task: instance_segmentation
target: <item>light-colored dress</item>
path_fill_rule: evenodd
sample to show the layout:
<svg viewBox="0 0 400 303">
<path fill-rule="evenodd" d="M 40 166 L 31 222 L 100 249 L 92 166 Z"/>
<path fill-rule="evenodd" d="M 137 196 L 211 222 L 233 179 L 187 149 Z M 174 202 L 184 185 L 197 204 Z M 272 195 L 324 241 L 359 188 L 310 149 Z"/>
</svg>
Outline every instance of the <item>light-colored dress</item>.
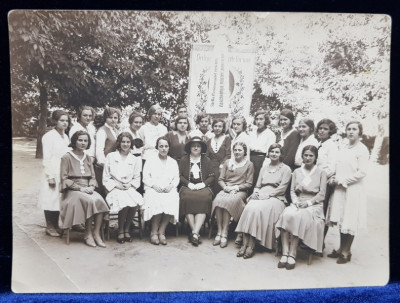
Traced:
<svg viewBox="0 0 400 303">
<path fill-rule="evenodd" d="M 119 151 L 118 151 L 107 154 L 106 161 L 104 166 L 103 175 L 103 184 L 108 193 L 106 199 L 112 213 L 116 213 L 126 207 L 134 207 L 143 205 L 143 198 L 137 191 L 140 185 L 140 176 L 142 163 L 140 158 L 134 156 L 129 152 L 125 159 L 122 158 Z M 116 188 L 117 182 L 124 184 L 130 184 L 131 186 L 128 190 L 123 190 Z"/>
<path fill-rule="evenodd" d="M 221 170 L 219 181 L 223 181 L 228 186 L 237 186 L 237 193 L 228 193 L 224 191 L 220 191 L 215 198 L 212 204 L 212 209 L 211 213 L 213 213 L 216 207 L 219 207 L 227 210 L 234 221 L 238 222 L 245 206 L 247 195 L 247 190 L 251 188 L 253 183 L 254 166 L 252 162 L 246 159 L 238 164 L 232 159 L 225 160 L 225 162 Z"/>
<path fill-rule="evenodd" d="M 318 153 L 317 166 L 324 170 L 327 174 L 327 178 L 329 179 L 335 172 L 335 167 L 337 159 L 338 151 L 338 145 L 330 138 L 324 142 L 320 142 L 318 148 Z"/>
<path fill-rule="evenodd" d="M 303 138 L 301 138 L 300 143 L 298 146 L 295 156 L 295 164 L 298 168 L 299 167 L 301 166 L 303 162 L 302 157 L 302 152 L 304 147 L 310 145 L 314 146 L 318 148 L 319 144 L 318 141 L 312 133 L 306 140 L 303 140 Z"/>
<path fill-rule="evenodd" d="M 95 190 L 91 195 L 77 190 L 73 190 L 77 187 L 97 186 L 91 157 L 85 154 L 83 158 L 79 158 L 70 151 L 61 158 L 61 186 L 62 196 L 60 217 L 62 221 L 62 228 L 70 228 L 74 225 L 83 224 L 95 214 L 108 212 L 109 208 L 103 198 Z"/>
<path fill-rule="evenodd" d="M 144 196 L 144 220 L 146 221 L 151 219 L 155 215 L 164 213 L 172 216 L 171 223 L 176 223 L 179 218 L 179 195 L 177 189 L 179 182 L 179 169 L 176 160 L 168 156 L 166 162 L 162 161 L 157 154 L 148 159 L 145 164 L 143 170 L 143 180 L 145 193 Z M 174 186 L 169 193 L 160 193 L 151 187 L 156 184 L 162 188 L 166 188 L 170 185 Z"/>
<path fill-rule="evenodd" d="M 322 252 L 324 233 L 324 225 L 323 202 L 325 195 L 327 181 L 326 172 L 315 166 L 310 173 L 306 172 L 302 166 L 293 172 L 291 186 L 291 198 L 293 203 L 285 209 L 279 218 L 276 224 L 276 232 L 277 238 L 280 234 L 280 230 L 284 230 L 301 239 L 306 246 L 318 252 Z M 300 208 L 295 205 L 302 201 L 309 201 L 312 205 L 305 208 Z"/>
<path fill-rule="evenodd" d="M 164 136 L 168 132 L 166 127 L 160 123 L 156 125 L 151 124 L 150 122 L 146 122 L 139 130 L 138 133 L 139 137 L 143 139 L 144 143 L 143 153 L 142 158 L 143 160 L 147 160 L 149 157 L 158 155 L 158 152 L 155 145 L 158 138 Z"/>
<path fill-rule="evenodd" d="M 263 246 L 269 249 L 272 249 L 274 241 L 275 225 L 279 217 L 285 208 L 286 201 L 285 194 L 286 190 L 291 178 L 291 169 L 286 165 L 282 163 L 276 168 L 271 168 L 267 165 L 263 166 L 260 173 L 255 189 L 259 189 L 259 195 L 258 199 L 250 199 L 245 208 L 241 216 L 236 229 L 236 232 L 241 232 L 249 234 L 254 237 Z"/>
<path fill-rule="evenodd" d="M 339 150 L 336 167 L 336 180 L 340 183 L 345 184 L 347 188 L 342 185 L 337 185 L 330 199 L 327 214 L 327 225 L 331 226 L 338 225 L 342 233 L 356 235 L 359 229 L 366 229 L 366 191 L 364 183 L 364 178 L 367 172 L 369 155 L 367 147 L 360 142 L 353 146 L 345 145 Z"/>
<path fill-rule="evenodd" d="M 68 146 L 69 144 L 69 138 L 65 133 L 63 137 L 54 129 L 46 133 L 42 138 L 44 176 L 40 186 L 40 189 L 38 201 L 38 207 L 43 210 L 54 211 L 60 211 L 60 168 L 61 158 L 70 150 Z M 51 179 L 55 179 L 55 186 L 50 188 L 48 181 Z"/>
<path fill-rule="evenodd" d="M 95 146 L 96 146 L 95 142 L 95 138 L 96 130 L 92 123 L 88 124 L 89 125 L 85 128 L 81 123 L 77 122 L 71 128 L 69 132 L 69 137 L 72 138 L 73 134 L 78 131 L 84 131 L 88 133 L 90 137 L 91 143 L 90 147 L 84 152 L 87 153 L 89 156 L 94 157 L 95 157 Z"/>
</svg>

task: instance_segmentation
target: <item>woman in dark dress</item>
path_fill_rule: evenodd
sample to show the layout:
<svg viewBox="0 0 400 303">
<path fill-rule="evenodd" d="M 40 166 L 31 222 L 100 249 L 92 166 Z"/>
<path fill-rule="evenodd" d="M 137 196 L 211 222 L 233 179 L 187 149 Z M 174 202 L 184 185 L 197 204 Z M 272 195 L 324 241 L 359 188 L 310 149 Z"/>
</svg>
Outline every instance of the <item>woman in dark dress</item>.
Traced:
<svg viewBox="0 0 400 303">
<path fill-rule="evenodd" d="M 167 138 L 169 146 L 169 151 L 168 155 L 174 159 L 179 163 L 180 159 L 185 153 L 185 145 L 189 140 L 189 136 L 190 126 L 188 118 L 179 116 L 175 120 L 175 130 L 170 131 L 164 136 Z"/>
<path fill-rule="evenodd" d="M 205 155 L 207 147 L 200 137 L 193 137 L 185 146 L 186 155 L 181 158 L 179 165 L 181 187 L 180 194 L 180 214 L 181 216 L 185 215 L 191 230 L 191 233 L 188 238 L 195 247 L 199 244 L 199 231 L 205 220 L 206 216 L 210 214 L 213 195 L 211 188 L 212 184 L 214 181 L 214 171 L 211 165 L 210 159 Z"/>
</svg>

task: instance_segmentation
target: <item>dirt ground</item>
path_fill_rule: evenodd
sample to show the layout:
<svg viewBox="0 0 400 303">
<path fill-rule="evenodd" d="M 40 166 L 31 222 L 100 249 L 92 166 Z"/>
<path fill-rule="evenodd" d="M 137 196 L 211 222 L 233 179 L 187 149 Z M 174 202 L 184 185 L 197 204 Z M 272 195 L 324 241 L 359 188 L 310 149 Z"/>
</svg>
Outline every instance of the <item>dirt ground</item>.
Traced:
<svg viewBox="0 0 400 303">
<path fill-rule="evenodd" d="M 252 259 L 236 258 L 237 247 L 231 239 L 227 248 L 214 247 L 206 234 L 202 234 L 202 244 L 197 248 L 188 243 L 186 235 L 167 235 L 168 246 L 153 246 L 146 235 L 141 241 L 136 233 L 133 243 L 118 244 L 113 233 L 110 240 L 106 242 L 107 248 L 91 248 L 83 244 L 83 233 L 71 233 L 71 244 L 66 246 L 65 238 L 52 238 L 45 235 L 43 212 L 37 208 L 38 188 L 42 173 L 41 160 L 34 158 L 36 141 L 24 138 L 13 138 L 13 267 L 12 288 L 14 292 L 136 292 L 171 291 L 233 290 L 286 289 L 385 285 L 389 277 L 389 177 L 388 166 L 379 166 L 371 164 L 367 180 L 368 202 L 368 230 L 361 233 L 355 238 L 352 250 L 353 256 L 350 263 L 343 265 L 337 265 L 334 259 L 328 259 L 325 255 L 338 246 L 338 230 L 331 228 L 327 236 L 324 257 L 314 257 L 311 265 L 307 265 L 306 253 L 299 251 L 296 268 L 291 271 L 276 268 L 279 258 L 273 253 L 258 251 Z"/>
</svg>

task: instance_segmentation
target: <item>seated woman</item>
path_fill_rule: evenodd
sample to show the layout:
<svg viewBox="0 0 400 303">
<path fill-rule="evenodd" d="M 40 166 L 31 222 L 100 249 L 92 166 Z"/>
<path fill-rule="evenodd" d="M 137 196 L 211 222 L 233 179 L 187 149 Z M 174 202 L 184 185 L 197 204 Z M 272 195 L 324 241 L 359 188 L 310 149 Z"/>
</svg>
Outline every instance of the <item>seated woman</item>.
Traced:
<svg viewBox="0 0 400 303">
<path fill-rule="evenodd" d="M 278 268 L 285 268 L 290 270 L 295 267 L 298 242 L 300 240 L 311 249 L 319 253 L 322 252 L 324 225 L 323 203 L 325 196 L 327 177 L 325 171 L 316 166 L 318 155 L 318 149 L 314 146 L 308 145 L 303 148 L 302 155 L 303 165 L 292 173 L 291 192 L 292 204 L 284 210 L 278 220 L 276 227 L 277 235 L 281 234 L 282 250 L 282 257 L 278 264 Z M 292 236 L 289 243 L 289 232 Z"/>
<path fill-rule="evenodd" d="M 94 189 L 97 184 L 91 157 L 84 152 L 88 149 L 91 143 L 89 134 L 84 131 L 76 131 L 72 137 L 70 146 L 74 149 L 64 155 L 61 159 L 61 188 L 62 192 L 61 209 L 61 217 L 63 224 L 63 229 L 71 228 L 71 226 L 86 223 L 86 228 L 85 243 L 89 246 L 94 247 L 98 246 L 102 247 L 106 247 L 100 236 L 100 229 L 102 225 L 104 215 L 108 213 L 109 209 L 105 201 Z M 92 232 L 92 222 L 94 218 L 94 228 Z"/>
<path fill-rule="evenodd" d="M 238 222 L 245 206 L 245 202 L 247 197 L 247 190 L 252 187 L 254 170 L 253 163 L 246 158 L 247 152 L 248 152 L 247 147 L 243 142 L 236 142 L 233 146 L 233 150 L 234 158 L 226 160 L 222 168 L 218 182 L 223 191 L 219 192 L 213 202 L 212 214 L 215 213 L 218 229 L 217 235 L 214 241 L 213 246 L 220 245 L 221 249 L 227 247 L 228 229 L 231 216 L 237 222 Z"/>
<path fill-rule="evenodd" d="M 282 161 L 283 159 L 282 148 L 279 144 L 275 143 L 268 148 L 268 156 L 271 163 L 264 165 L 261 169 L 260 174 L 253 193 L 249 198 L 249 201 L 244 210 L 235 231 L 244 233 L 243 244 L 236 256 L 246 258 L 253 256 L 256 241 L 264 247 L 271 250 L 273 245 L 274 239 L 275 225 L 280 215 L 285 208 L 286 202 L 285 193 L 291 178 L 291 170 L 289 166 L 285 165 Z"/>
<path fill-rule="evenodd" d="M 118 231 L 117 242 L 122 244 L 126 241 L 131 242 L 130 228 L 132 220 L 137 210 L 143 203 L 143 199 L 137 190 L 140 185 L 141 159 L 131 154 L 131 150 L 133 146 L 133 139 L 129 132 L 123 132 L 117 136 L 116 146 L 117 151 L 109 153 L 106 158 L 103 173 L 103 184 L 107 193 L 106 200 L 110 207 L 110 211 L 114 213 L 118 213 Z"/>
<path fill-rule="evenodd" d="M 151 219 L 152 226 L 151 229 L 151 236 L 150 240 L 152 244 L 157 245 L 161 244 L 166 245 L 165 231 L 169 222 L 176 224 L 179 214 L 179 195 L 177 191 L 177 187 L 179 183 L 179 170 L 177 162 L 172 158 L 168 156 L 169 146 L 166 137 L 161 137 L 156 140 L 156 147 L 158 154 L 149 158 L 144 165 L 143 174 L 143 180 L 145 192 L 144 197 L 144 220 L 147 221 Z"/>
<path fill-rule="evenodd" d="M 199 231 L 206 218 L 207 214 L 210 214 L 211 206 L 213 195 L 212 191 L 210 187 L 214 181 L 214 170 L 211 165 L 210 159 L 204 155 L 206 152 L 207 147 L 200 137 L 194 137 L 185 145 L 185 150 L 187 154 L 182 157 L 179 164 L 181 186 L 180 195 L 180 214 L 181 216 L 185 215 L 191 230 L 189 237 L 190 242 L 197 247 L 199 243 Z"/>
</svg>

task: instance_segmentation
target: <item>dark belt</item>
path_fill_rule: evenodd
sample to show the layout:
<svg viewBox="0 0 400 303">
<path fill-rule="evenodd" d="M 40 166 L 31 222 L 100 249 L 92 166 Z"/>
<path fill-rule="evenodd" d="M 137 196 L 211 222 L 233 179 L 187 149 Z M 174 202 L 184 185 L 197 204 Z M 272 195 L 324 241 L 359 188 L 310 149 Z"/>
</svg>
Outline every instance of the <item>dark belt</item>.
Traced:
<svg viewBox="0 0 400 303">
<path fill-rule="evenodd" d="M 90 180 L 91 178 L 91 176 L 68 176 L 67 179 L 72 179 L 70 180 L 77 179 L 83 179 Z"/>
<path fill-rule="evenodd" d="M 250 155 L 253 156 L 266 156 L 266 153 L 253 151 L 250 151 Z"/>
</svg>

